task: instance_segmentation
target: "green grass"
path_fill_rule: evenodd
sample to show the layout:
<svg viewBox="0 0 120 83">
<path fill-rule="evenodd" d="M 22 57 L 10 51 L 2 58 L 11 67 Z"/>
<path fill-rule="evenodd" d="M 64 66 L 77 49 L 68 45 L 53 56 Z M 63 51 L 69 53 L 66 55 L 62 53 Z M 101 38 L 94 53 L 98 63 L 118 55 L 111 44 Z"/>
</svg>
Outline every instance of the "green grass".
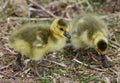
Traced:
<svg viewBox="0 0 120 83">
<path fill-rule="evenodd" d="M 115 35 L 117 39 L 119 44 L 120 44 L 120 33 L 115 32 Z"/>
<path fill-rule="evenodd" d="M 95 82 L 100 82 L 100 78 L 99 80 L 100 77 L 96 76 L 85 76 L 87 77 L 82 80 L 80 80 L 80 83 L 88 83 L 92 81 Z"/>
<path fill-rule="evenodd" d="M 41 83 L 52 83 L 52 80 L 51 82 L 50 77 L 46 76 L 42 77 L 38 77 L 40 78 L 38 79 L 40 82 Z"/>
</svg>

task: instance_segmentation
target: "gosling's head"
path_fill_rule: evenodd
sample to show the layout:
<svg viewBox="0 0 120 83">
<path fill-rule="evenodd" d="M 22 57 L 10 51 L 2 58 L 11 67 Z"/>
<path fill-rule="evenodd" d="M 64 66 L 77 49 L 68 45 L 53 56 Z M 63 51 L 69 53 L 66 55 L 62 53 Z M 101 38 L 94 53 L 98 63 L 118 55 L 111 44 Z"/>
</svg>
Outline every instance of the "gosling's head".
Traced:
<svg viewBox="0 0 120 83">
<path fill-rule="evenodd" d="M 99 36 L 98 34 L 94 40 L 94 44 L 95 48 L 98 53 L 98 54 L 103 55 L 105 55 L 107 51 L 108 45 L 108 39 L 104 36 L 101 34 L 99 34 Z"/>
<path fill-rule="evenodd" d="M 67 37 L 69 40 L 71 37 L 68 31 L 69 30 L 68 27 L 67 23 L 63 20 L 65 19 L 59 18 L 56 19 L 52 22 L 51 27 L 50 29 L 54 36 L 63 37 Z"/>
</svg>

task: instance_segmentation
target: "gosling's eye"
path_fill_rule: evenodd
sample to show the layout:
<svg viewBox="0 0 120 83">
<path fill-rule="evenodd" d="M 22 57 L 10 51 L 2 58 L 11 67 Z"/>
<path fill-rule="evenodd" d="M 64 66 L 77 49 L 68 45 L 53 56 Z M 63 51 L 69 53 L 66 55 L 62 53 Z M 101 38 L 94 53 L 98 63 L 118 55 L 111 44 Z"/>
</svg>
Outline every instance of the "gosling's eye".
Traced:
<svg viewBox="0 0 120 83">
<path fill-rule="evenodd" d="M 61 31 L 64 31 L 63 28 L 60 28 Z"/>
</svg>

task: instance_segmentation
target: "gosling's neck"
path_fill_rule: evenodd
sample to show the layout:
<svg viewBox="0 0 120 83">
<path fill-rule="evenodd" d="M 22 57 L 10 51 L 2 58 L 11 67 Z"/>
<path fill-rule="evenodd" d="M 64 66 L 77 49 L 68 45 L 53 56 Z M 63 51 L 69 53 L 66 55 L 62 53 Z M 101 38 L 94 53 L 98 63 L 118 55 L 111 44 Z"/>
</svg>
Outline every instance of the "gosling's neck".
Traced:
<svg viewBox="0 0 120 83">
<path fill-rule="evenodd" d="M 53 25 L 53 23 L 50 28 L 50 31 L 53 37 L 57 39 L 61 39 L 65 37 L 60 34 L 54 31 L 57 31 L 55 30 L 56 28 L 55 29 L 56 24 Z"/>
<path fill-rule="evenodd" d="M 53 31 L 51 31 L 53 37 L 57 39 L 62 39 L 66 37 L 61 36 L 61 35 L 56 33 Z"/>
<path fill-rule="evenodd" d="M 53 33 L 55 32 L 50 30 L 50 34 L 51 33 L 49 37 L 49 40 L 55 43 L 62 40 L 64 39 L 60 36 Z"/>
</svg>

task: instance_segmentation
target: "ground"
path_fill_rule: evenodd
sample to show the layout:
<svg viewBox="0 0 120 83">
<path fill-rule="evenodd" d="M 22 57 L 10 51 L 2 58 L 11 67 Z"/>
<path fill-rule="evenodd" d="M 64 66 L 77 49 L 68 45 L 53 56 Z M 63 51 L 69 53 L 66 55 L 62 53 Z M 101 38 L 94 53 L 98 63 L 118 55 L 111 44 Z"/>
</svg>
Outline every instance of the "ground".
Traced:
<svg viewBox="0 0 120 83">
<path fill-rule="evenodd" d="M 103 68 L 101 65 L 100 57 L 94 49 L 86 47 L 84 48 L 79 49 L 79 55 L 80 56 L 76 57 L 77 51 L 71 46 L 67 46 L 64 48 L 56 52 L 52 52 L 45 55 L 43 59 L 37 64 L 38 71 L 40 75 L 41 76 L 37 76 L 34 72 L 33 67 L 33 63 L 28 63 L 28 65 L 25 65 L 25 61 L 29 60 L 28 59 L 22 60 L 23 68 L 21 71 L 13 71 L 14 66 L 17 53 L 16 51 L 8 46 L 8 39 L 11 32 L 18 29 L 22 24 L 30 22 L 28 20 L 23 18 L 27 18 L 26 13 L 21 17 L 16 12 L 16 11 L 13 12 L 8 14 L 8 13 L 1 11 L 0 20 L 0 83 L 52 83 L 120 83 L 120 15 L 119 0 L 101 0 L 105 2 L 103 3 L 99 0 L 97 3 L 93 0 L 86 0 L 85 2 L 81 3 L 80 3 L 81 1 L 74 0 L 76 1 L 72 2 L 71 0 L 61 1 L 50 1 L 52 0 L 47 1 L 43 1 L 41 0 L 37 5 L 38 9 L 42 11 L 41 13 L 33 13 L 31 17 L 36 18 L 31 22 L 34 23 L 38 22 L 38 18 L 40 17 L 39 21 L 40 20 L 44 20 L 43 23 L 46 19 L 49 23 L 55 16 L 61 16 L 69 20 L 75 16 L 75 15 L 80 14 L 83 9 L 87 12 L 93 12 L 101 16 L 100 17 L 100 18 L 105 20 L 107 25 L 108 25 L 109 35 L 109 49 L 106 55 L 107 55 L 109 60 L 113 66 L 109 68 Z M 9 18 L 10 16 L 14 16 L 14 13 L 18 15 L 17 18 L 13 17 L 10 21 Z M 42 8 L 38 8 L 40 7 L 38 5 L 42 6 Z M 50 13 L 47 12 L 50 11 Z"/>
</svg>

